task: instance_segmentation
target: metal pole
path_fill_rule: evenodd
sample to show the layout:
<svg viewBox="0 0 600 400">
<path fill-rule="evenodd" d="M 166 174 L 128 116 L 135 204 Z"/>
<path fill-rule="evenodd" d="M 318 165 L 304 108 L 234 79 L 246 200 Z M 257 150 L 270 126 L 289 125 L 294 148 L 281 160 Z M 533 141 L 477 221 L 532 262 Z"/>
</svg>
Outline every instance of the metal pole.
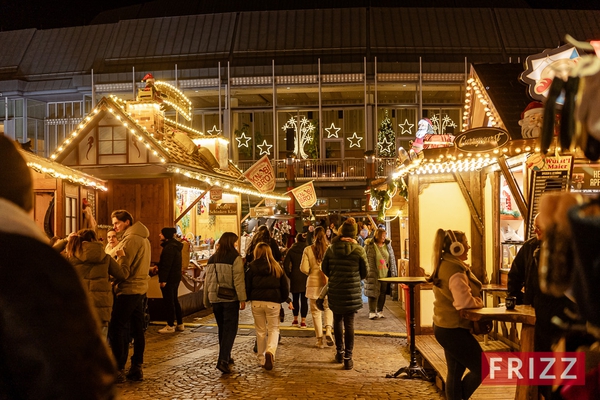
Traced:
<svg viewBox="0 0 600 400">
<path fill-rule="evenodd" d="M 135 73 L 135 67 L 132 67 L 132 86 L 133 100 L 136 100 L 136 90 Z"/>
<path fill-rule="evenodd" d="M 364 82 L 364 122 L 365 136 L 367 136 L 369 132 L 368 127 L 368 108 L 367 87 L 367 67 L 366 57 L 364 57 L 364 78 L 363 76 Z"/>
<path fill-rule="evenodd" d="M 319 155 L 318 155 L 321 160 L 325 159 L 323 155 L 325 153 L 324 149 L 323 130 L 322 106 L 322 97 L 321 74 L 321 68 L 320 57 L 318 60 L 318 74 L 317 78 L 318 82 L 319 100 Z"/>
<path fill-rule="evenodd" d="M 218 62 L 218 104 L 219 126 L 219 130 L 221 130 L 222 109 L 221 106 L 221 64 L 222 63 Z"/>
<path fill-rule="evenodd" d="M 277 131 L 278 133 L 277 124 L 277 115 L 276 111 L 277 107 L 277 95 L 276 84 L 275 69 L 274 58 L 272 61 L 272 79 L 273 101 L 273 135 L 274 155 L 273 159 L 277 159 L 279 152 L 279 148 L 277 140 Z"/>
<path fill-rule="evenodd" d="M 95 70 L 91 69 L 91 73 L 92 99 L 92 109 L 94 109 L 96 105 L 96 95 L 94 79 L 94 71 Z M 85 103 L 84 105 L 84 110 L 85 108 Z"/>
<path fill-rule="evenodd" d="M 422 107 L 423 103 L 422 94 L 423 96 L 422 89 L 422 59 L 423 58 L 419 57 L 419 106 L 418 111 L 419 109 L 419 114 L 417 117 L 417 121 L 419 121 L 423 117 L 422 113 L 423 113 Z"/>
</svg>

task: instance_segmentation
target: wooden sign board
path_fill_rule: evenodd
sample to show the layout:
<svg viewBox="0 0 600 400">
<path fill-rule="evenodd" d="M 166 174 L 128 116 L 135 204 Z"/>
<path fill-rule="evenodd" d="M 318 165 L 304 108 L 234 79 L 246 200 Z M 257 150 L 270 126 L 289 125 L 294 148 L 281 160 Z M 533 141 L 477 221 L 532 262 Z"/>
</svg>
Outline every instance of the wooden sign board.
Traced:
<svg viewBox="0 0 600 400">
<path fill-rule="evenodd" d="M 266 217 L 270 216 L 274 214 L 273 209 L 270 207 L 252 207 L 250 211 L 250 216 L 254 218 Z"/>
<path fill-rule="evenodd" d="M 237 215 L 237 203 L 209 203 L 209 215 Z"/>
<path fill-rule="evenodd" d="M 265 206 L 268 207 L 275 207 L 277 205 L 277 201 L 276 199 L 266 198 L 265 201 Z"/>
<path fill-rule="evenodd" d="M 212 187 L 210 191 L 210 200 L 214 201 L 218 201 L 222 199 L 223 189 L 221 188 Z"/>
</svg>

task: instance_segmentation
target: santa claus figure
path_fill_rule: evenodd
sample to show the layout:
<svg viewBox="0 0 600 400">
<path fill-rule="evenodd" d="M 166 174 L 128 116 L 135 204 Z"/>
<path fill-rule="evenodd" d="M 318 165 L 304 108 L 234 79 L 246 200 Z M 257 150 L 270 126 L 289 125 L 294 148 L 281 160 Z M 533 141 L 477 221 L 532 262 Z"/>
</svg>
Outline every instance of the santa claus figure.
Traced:
<svg viewBox="0 0 600 400">
<path fill-rule="evenodd" d="M 416 138 L 412 145 L 412 149 L 417 153 L 423 150 L 424 139 L 427 134 L 434 134 L 434 130 L 431 121 L 427 118 L 422 118 L 418 123 L 418 129 L 416 133 Z"/>
<path fill-rule="evenodd" d="M 543 122 L 543 104 L 539 102 L 534 101 L 529 103 L 521 115 L 521 120 L 519 120 L 519 124 L 521 128 L 522 139 L 534 138 L 539 137 L 541 130 Z"/>
</svg>

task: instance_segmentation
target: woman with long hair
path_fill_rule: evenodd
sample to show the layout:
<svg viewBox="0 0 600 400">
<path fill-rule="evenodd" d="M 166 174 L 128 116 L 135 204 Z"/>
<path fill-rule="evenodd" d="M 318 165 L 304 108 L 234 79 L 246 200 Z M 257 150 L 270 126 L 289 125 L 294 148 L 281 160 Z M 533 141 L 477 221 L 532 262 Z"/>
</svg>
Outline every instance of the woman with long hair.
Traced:
<svg viewBox="0 0 600 400">
<path fill-rule="evenodd" d="M 214 254 L 208 259 L 205 277 L 204 296 L 204 304 L 212 304 L 213 310 L 218 327 L 219 355 L 216 368 L 224 374 L 231 373 L 230 366 L 233 362 L 231 352 L 237 333 L 239 321 L 239 310 L 244 310 L 247 297 L 245 286 L 244 265 L 236 246 L 238 236 L 232 232 L 225 232 L 219 240 Z M 219 298 L 218 291 L 219 286 L 235 290 L 235 296 L 231 299 Z"/>
<path fill-rule="evenodd" d="M 332 334 L 333 314 L 328 305 L 327 298 L 323 302 L 324 311 L 320 311 L 317 306 L 316 302 L 323 288 L 327 283 L 328 279 L 321 270 L 321 264 L 326 251 L 329 245 L 324 228 L 319 226 L 314 231 L 314 243 L 304 250 L 300 267 L 300 271 L 309 276 L 306 283 L 306 296 L 309 300 L 310 309 L 313 321 L 314 328 L 317 340 L 316 347 L 320 348 L 324 348 L 323 337 L 323 316 L 326 331 L 325 334 L 325 340 L 328 346 L 333 346 L 334 343 Z"/>
<path fill-rule="evenodd" d="M 246 263 L 251 263 L 254 259 L 254 251 L 258 243 L 266 243 L 270 246 L 273 256 L 277 262 L 281 262 L 282 255 L 276 240 L 272 236 L 269 229 L 266 225 L 260 225 L 257 229 L 251 240 L 251 242 L 246 253 Z"/>
<path fill-rule="evenodd" d="M 103 244 L 97 240 L 95 231 L 90 229 L 83 229 L 75 233 L 69 235 L 65 251 L 65 257 L 78 273 L 82 280 L 84 288 L 87 293 L 100 321 L 103 336 L 106 337 L 114 300 L 112 291 L 112 287 L 109 275 L 121 280 L 126 279 L 126 271 L 111 256 L 105 253 Z"/>
<path fill-rule="evenodd" d="M 460 231 L 438 229 L 435 237 L 433 253 L 433 272 L 428 280 L 433 283 L 434 305 L 433 318 L 435 338 L 444 349 L 448 370 L 446 381 L 446 396 L 447 400 L 462 399 L 468 399 L 482 382 L 482 350 L 478 342 L 470 332 L 470 321 L 460 316 L 460 310 L 468 308 L 483 308 L 483 302 L 480 296 L 482 284 L 475 276 L 466 262 L 470 247 L 465 233 Z M 465 369 L 469 369 L 468 373 L 464 375 Z"/>
<path fill-rule="evenodd" d="M 274 257 L 269 244 L 262 242 L 257 244 L 254 253 L 254 260 L 249 265 L 246 275 L 246 291 L 248 298 L 252 303 L 252 311 L 257 339 L 257 351 L 259 362 L 265 369 L 269 370 L 273 368 L 279 337 L 279 312 L 281 303 L 287 300 L 289 293 L 289 284 L 283 269 Z"/>
<path fill-rule="evenodd" d="M 296 236 L 295 243 L 287 250 L 283 264 L 284 270 L 290 281 L 290 290 L 293 300 L 293 317 L 292 326 L 298 327 L 298 317 L 301 316 L 300 328 L 306 328 L 306 318 L 308 311 L 308 304 L 306 294 L 306 290 L 307 276 L 301 272 L 300 268 L 304 250 L 307 248 L 306 239 L 306 235 L 299 232 Z"/>
<path fill-rule="evenodd" d="M 365 280 L 365 294 L 368 298 L 369 314 L 369 319 L 373 319 L 384 318 L 383 309 L 389 287 L 389 283 L 385 282 L 380 282 L 378 278 L 384 278 L 389 276 L 393 277 L 397 276 L 397 270 L 394 252 L 390 242 L 387 238 L 387 234 L 384 228 L 378 228 L 375 233 L 373 239 L 368 239 L 365 243 L 365 251 L 369 265 L 367 276 Z"/>
</svg>

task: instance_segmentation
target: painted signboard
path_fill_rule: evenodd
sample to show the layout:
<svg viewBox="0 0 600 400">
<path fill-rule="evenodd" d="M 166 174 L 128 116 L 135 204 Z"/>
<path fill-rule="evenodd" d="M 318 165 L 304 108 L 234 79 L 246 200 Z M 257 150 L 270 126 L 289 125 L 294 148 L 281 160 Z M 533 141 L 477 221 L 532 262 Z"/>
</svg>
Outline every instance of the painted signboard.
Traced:
<svg viewBox="0 0 600 400">
<path fill-rule="evenodd" d="M 209 215 L 237 215 L 237 203 L 209 203 Z"/>
<path fill-rule="evenodd" d="M 508 132 L 500 128 L 490 127 L 484 127 L 480 128 L 476 128 L 465 131 L 456 136 L 454 143 L 457 149 L 464 152 L 472 152 L 476 153 L 493 151 L 502 147 L 507 144 L 510 139 Z"/>
</svg>

